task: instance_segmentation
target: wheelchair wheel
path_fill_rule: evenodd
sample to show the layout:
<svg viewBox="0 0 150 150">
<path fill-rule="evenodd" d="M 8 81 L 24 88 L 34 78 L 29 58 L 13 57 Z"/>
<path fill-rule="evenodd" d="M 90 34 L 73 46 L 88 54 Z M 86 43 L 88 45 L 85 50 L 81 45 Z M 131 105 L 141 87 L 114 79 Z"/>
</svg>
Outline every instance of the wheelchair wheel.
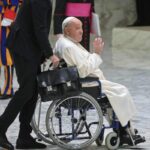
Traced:
<svg viewBox="0 0 150 150">
<path fill-rule="evenodd" d="M 89 95 L 85 93 L 82 93 L 76 96 L 72 96 L 59 100 L 53 104 L 53 107 L 50 107 L 47 112 L 46 120 L 46 124 L 47 130 L 50 136 L 57 145 L 63 148 L 71 150 L 81 149 L 86 147 L 92 144 L 98 137 L 101 131 L 103 122 L 103 117 L 101 109 L 99 105 L 95 99 Z"/>
<path fill-rule="evenodd" d="M 95 143 L 96 141 L 97 146 L 102 146 L 102 144 L 104 140 L 104 128 L 103 128 L 100 134 L 96 140 Z"/>
<path fill-rule="evenodd" d="M 35 110 L 31 123 L 32 128 L 37 137 L 40 142 L 41 140 L 49 144 L 54 144 L 54 143 L 51 138 L 50 138 L 46 128 L 45 119 L 46 121 L 46 115 L 47 111 L 50 106 L 50 105 L 52 102 L 50 101 L 46 102 L 42 102 L 40 96 L 39 97 L 39 98 L 37 102 Z"/>
<path fill-rule="evenodd" d="M 95 142 L 96 142 L 97 146 L 102 146 L 103 141 L 104 139 L 97 138 Z"/>
<path fill-rule="evenodd" d="M 106 147 L 110 150 L 115 150 L 119 147 L 120 143 L 120 138 L 118 137 L 116 132 L 111 132 L 106 136 L 105 143 Z"/>
</svg>

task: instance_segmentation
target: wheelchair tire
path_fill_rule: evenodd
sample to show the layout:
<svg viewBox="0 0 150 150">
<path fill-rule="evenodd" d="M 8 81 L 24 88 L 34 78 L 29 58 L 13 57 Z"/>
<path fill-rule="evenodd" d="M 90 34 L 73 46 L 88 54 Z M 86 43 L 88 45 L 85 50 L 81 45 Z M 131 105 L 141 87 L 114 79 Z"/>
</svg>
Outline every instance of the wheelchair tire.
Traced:
<svg viewBox="0 0 150 150">
<path fill-rule="evenodd" d="M 104 131 L 102 135 L 101 136 L 100 138 L 100 136 L 96 139 L 95 144 L 96 142 L 97 146 L 102 146 L 102 144 L 104 140 Z"/>
<path fill-rule="evenodd" d="M 118 137 L 116 132 L 111 132 L 106 136 L 105 143 L 106 147 L 110 150 L 114 150 L 118 149 L 118 148 L 120 144 L 120 137 Z"/>
<path fill-rule="evenodd" d="M 54 143 L 51 138 L 50 138 L 46 128 L 46 124 L 45 123 L 47 110 L 49 105 L 53 103 L 49 102 L 42 102 L 40 96 L 39 96 L 36 106 L 35 111 L 33 115 L 33 117 L 31 123 L 32 128 L 37 137 L 37 138 L 39 141 L 43 141 L 49 144 L 54 144 Z M 44 105 L 44 108 L 42 108 L 42 105 Z M 42 122 L 41 120 L 42 118 Z"/>
<path fill-rule="evenodd" d="M 47 130 L 51 139 L 59 146 L 65 149 L 72 150 L 82 149 L 89 146 L 90 145 L 97 139 L 101 131 L 103 123 L 103 117 L 101 109 L 99 105 L 95 99 L 89 95 L 84 92 L 80 94 L 75 96 L 70 96 L 66 98 L 59 100 L 53 104 L 51 105 L 54 107 L 49 107 L 46 117 L 46 124 Z"/>
</svg>

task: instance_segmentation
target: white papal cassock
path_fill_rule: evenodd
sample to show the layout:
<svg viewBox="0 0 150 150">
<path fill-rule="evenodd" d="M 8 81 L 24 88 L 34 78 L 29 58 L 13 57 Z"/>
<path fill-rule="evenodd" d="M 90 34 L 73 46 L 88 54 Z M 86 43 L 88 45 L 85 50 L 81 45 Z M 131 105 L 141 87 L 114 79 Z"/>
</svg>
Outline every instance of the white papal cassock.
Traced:
<svg viewBox="0 0 150 150">
<path fill-rule="evenodd" d="M 98 77 L 101 82 L 102 86 L 102 90 L 107 96 L 118 118 L 122 125 L 123 126 L 125 126 L 130 119 L 132 118 L 136 111 L 136 109 L 132 98 L 128 90 L 125 86 L 106 80 L 100 68 L 100 65 L 102 62 L 101 56 L 95 53 L 90 53 L 85 49 L 78 43 L 74 42 L 71 38 L 62 36 L 56 43 L 54 50 L 56 54 L 60 57 L 64 59 L 68 66 L 77 66 L 77 68 L 79 72 L 79 76 L 83 78 L 83 77 L 90 76 Z"/>
</svg>

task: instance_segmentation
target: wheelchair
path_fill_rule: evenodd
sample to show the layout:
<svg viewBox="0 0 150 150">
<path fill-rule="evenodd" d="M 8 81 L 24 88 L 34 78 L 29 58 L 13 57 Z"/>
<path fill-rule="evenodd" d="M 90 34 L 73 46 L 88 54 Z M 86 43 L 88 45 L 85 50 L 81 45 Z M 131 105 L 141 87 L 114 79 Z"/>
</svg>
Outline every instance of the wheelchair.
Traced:
<svg viewBox="0 0 150 150">
<path fill-rule="evenodd" d="M 39 140 L 43 140 L 45 142 L 49 144 L 55 144 L 65 149 L 72 150 L 76 150 L 85 148 L 91 145 L 95 141 L 98 146 L 101 146 L 104 141 L 104 137 L 105 129 L 112 129 L 112 132 L 106 135 L 105 142 L 106 147 L 111 150 L 115 150 L 119 147 L 121 143 L 120 138 L 119 122 L 114 112 L 111 111 L 111 117 L 109 117 L 109 121 L 110 121 L 108 126 L 104 124 L 103 118 L 110 115 L 109 111 L 112 110 L 111 106 L 105 94 L 101 93 L 101 86 L 100 82 L 97 78 L 89 77 L 80 79 L 76 67 L 63 67 L 56 70 L 47 71 L 42 74 L 38 76 L 39 90 L 40 95 L 34 115 L 32 121 L 32 126 Z M 87 87 L 82 86 L 89 82 L 97 82 L 97 86 Z M 45 105 L 42 111 L 42 106 L 43 102 Z"/>
</svg>

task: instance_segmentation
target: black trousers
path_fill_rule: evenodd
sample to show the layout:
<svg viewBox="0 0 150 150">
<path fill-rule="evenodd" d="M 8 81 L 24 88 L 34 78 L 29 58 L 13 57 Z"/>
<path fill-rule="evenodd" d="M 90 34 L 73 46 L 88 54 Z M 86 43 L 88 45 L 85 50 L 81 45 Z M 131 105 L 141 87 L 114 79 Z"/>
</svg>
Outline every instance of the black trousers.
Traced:
<svg viewBox="0 0 150 150">
<path fill-rule="evenodd" d="M 39 70 L 39 66 L 38 64 L 27 60 L 16 54 L 13 55 L 14 60 L 14 64 L 16 69 L 17 79 L 18 79 L 19 87 L 18 91 L 16 92 L 14 96 L 10 101 L 4 112 L 0 117 L 0 128 L 1 132 L 6 132 L 8 127 L 10 126 L 20 112 L 19 118 L 20 124 L 19 138 L 27 138 L 30 134 L 32 130 L 30 123 L 33 115 L 37 100 L 38 93 L 37 82 L 36 77 Z"/>
</svg>

